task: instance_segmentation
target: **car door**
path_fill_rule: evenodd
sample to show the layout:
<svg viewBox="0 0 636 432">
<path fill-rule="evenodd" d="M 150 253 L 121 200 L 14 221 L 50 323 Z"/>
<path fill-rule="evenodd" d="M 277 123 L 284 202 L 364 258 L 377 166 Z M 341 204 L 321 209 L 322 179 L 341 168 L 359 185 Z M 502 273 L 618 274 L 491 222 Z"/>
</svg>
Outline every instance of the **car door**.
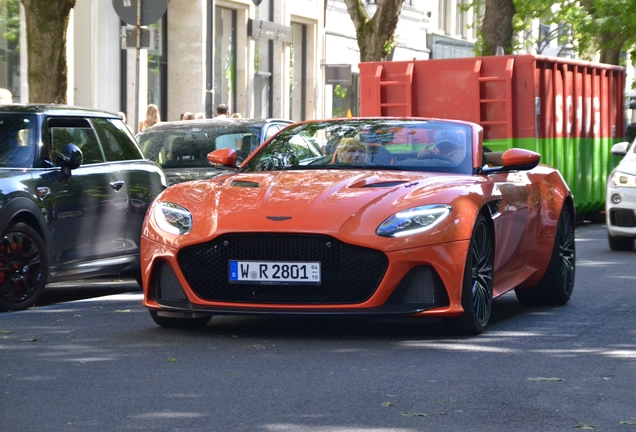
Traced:
<svg viewBox="0 0 636 432">
<path fill-rule="evenodd" d="M 72 117 L 48 117 L 44 122 L 42 128 L 42 141 L 50 146 L 50 160 L 55 167 L 59 167 L 56 155 L 66 145 L 73 144 L 79 147 L 83 155 L 83 162 L 67 176 L 59 169 L 45 170 L 36 181 L 37 190 L 46 207 L 52 229 L 53 244 L 49 263 L 55 267 L 52 271 L 52 275 L 72 271 L 81 273 L 81 263 L 88 261 L 120 256 L 125 251 L 125 236 L 128 207 L 128 188 L 116 168 L 106 161 L 95 132 L 88 118 Z"/>
<path fill-rule="evenodd" d="M 520 271 L 531 270 L 524 267 L 528 256 L 529 249 L 535 241 L 527 239 L 536 237 L 535 226 L 528 226 L 528 222 L 534 218 L 539 210 L 539 202 L 536 197 L 531 194 L 532 186 L 526 171 L 513 171 L 488 175 L 501 195 L 501 199 L 498 209 L 498 215 L 494 220 L 497 235 L 495 248 L 497 251 L 495 263 L 495 271 L 499 278 L 516 277 Z"/>
<path fill-rule="evenodd" d="M 117 171 L 120 178 L 123 183 L 122 188 L 126 190 L 129 198 L 128 205 L 128 215 L 125 232 L 123 237 L 125 244 L 125 255 L 138 254 L 142 226 L 148 207 L 154 199 L 166 186 L 166 178 L 159 165 L 145 159 L 140 148 L 128 129 L 120 119 L 113 119 L 95 118 L 92 122 L 99 139 L 107 161 L 112 168 Z"/>
</svg>

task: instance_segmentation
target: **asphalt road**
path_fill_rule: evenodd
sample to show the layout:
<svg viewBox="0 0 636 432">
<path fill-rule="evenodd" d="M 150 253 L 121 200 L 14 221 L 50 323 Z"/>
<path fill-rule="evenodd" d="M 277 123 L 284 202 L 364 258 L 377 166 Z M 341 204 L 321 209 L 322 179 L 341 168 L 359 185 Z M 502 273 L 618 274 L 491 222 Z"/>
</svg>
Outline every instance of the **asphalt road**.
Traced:
<svg viewBox="0 0 636 432">
<path fill-rule="evenodd" d="M 410 322 L 274 318 L 216 317 L 201 332 L 158 328 L 140 305 L 141 294 L 132 281 L 103 281 L 97 286 L 81 282 L 82 289 L 59 285 L 50 288 L 43 306 L 28 311 L 0 314 L 0 431 L 199 431 L 344 432 L 469 431 L 567 431 L 571 430 L 636 431 L 636 251 L 619 253 L 608 250 L 604 225 L 578 227 L 576 284 L 572 299 L 566 307 L 525 309 L 509 293 L 496 301 L 492 323 L 481 337 L 462 338 L 447 334 L 437 326 Z M 71 301 L 76 296 L 93 298 Z"/>
</svg>

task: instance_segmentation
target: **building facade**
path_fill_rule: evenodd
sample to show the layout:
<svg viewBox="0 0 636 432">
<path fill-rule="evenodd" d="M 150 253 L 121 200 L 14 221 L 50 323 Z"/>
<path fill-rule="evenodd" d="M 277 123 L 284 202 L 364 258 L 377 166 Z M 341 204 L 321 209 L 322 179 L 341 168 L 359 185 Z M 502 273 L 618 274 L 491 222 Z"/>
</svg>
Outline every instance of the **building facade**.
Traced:
<svg viewBox="0 0 636 432">
<path fill-rule="evenodd" d="M 71 14 L 67 38 L 67 54 L 69 74 L 68 103 L 76 105 L 127 113 L 129 124 L 134 130 L 137 118 L 144 118 L 146 105 L 152 103 L 159 106 L 162 120 L 178 120 L 184 112 L 205 112 L 209 118 L 218 104 L 226 103 L 231 111 L 245 117 L 269 117 L 290 119 L 296 121 L 358 114 L 359 50 L 353 25 L 343 0 L 168 0 L 164 15 L 149 26 L 148 46 L 140 49 L 138 62 L 134 27 L 121 20 L 110 0 L 78 0 Z M 463 9 L 471 0 L 405 0 L 395 35 L 397 45 L 390 56 L 390 60 L 433 59 L 472 56 L 477 33 L 478 13 Z M 0 86 L 11 90 L 15 102 L 28 102 L 24 11 L 19 0 L 0 0 Z M 563 52 L 563 47 L 555 46 L 555 38 L 541 48 L 544 55 L 556 55 Z M 370 17 L 375 11 L 375 0 L 364 0 Z M 553 30 L 537 24 L 537 31 L 550 35 Z M 527 51 L 537 53 L 536 49 L 529 47 Z"/>
</svg>

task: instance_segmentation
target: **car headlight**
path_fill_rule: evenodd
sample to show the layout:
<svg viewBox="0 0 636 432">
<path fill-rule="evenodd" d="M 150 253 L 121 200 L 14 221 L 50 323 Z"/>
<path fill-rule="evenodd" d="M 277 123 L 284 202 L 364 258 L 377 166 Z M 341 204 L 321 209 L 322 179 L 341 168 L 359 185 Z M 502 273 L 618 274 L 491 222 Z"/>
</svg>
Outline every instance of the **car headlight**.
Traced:
<svg viewBox="0 0 636 432">
<path fill-rule="evenodd" d="M 452 210 L 451 206 L 444 204 L 429 205 L 422 206 L 400 212 L 386 219 L 378 228 L 376 232 L 379 236 L 390 237 L 400 237 L 420 233 L 432 228 L 442 221 Z"/>
<path fill-rule="evenodd" d="M 159 202 L 154 208 L 154 218 L 160 228 L 165 231 L 172 234 L 179 235 L 187 234 L 192 229 L 192 217 L 190 212 L 185 208 L 177 204 L 169 202 Z"/>
<path fill-rule="evenodd" d="M 610 178 L 610 185 L 613 187 L 629 187 L 633 188 L 636 187 L 636 176 L 619 172 L 614 172 Z"/>
</svg>

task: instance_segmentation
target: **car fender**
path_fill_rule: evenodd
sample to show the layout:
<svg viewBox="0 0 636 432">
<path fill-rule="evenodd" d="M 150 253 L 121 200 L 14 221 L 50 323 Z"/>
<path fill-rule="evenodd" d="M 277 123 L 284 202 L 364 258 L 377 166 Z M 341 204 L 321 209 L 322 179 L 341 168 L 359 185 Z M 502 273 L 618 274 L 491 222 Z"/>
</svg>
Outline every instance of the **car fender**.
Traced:
<svg viewBox="0 0 636 432">
<path fill-rule="evenodd" d="M 18 219 L 27 223 L 39 232 L 48 248 L 49 242 L 49 238 L 48 225 L 42 213 L 42 209 L 31 199 L 23 196 L 19 196 L 12 199 L 5 205 L 0 208 L 0 233 L 5 230 L 12 220 Z M 25 221 L 23 216 L 29 215 Z M 35 222 L 38 226 L 33 226 Z"/>
</svg>

